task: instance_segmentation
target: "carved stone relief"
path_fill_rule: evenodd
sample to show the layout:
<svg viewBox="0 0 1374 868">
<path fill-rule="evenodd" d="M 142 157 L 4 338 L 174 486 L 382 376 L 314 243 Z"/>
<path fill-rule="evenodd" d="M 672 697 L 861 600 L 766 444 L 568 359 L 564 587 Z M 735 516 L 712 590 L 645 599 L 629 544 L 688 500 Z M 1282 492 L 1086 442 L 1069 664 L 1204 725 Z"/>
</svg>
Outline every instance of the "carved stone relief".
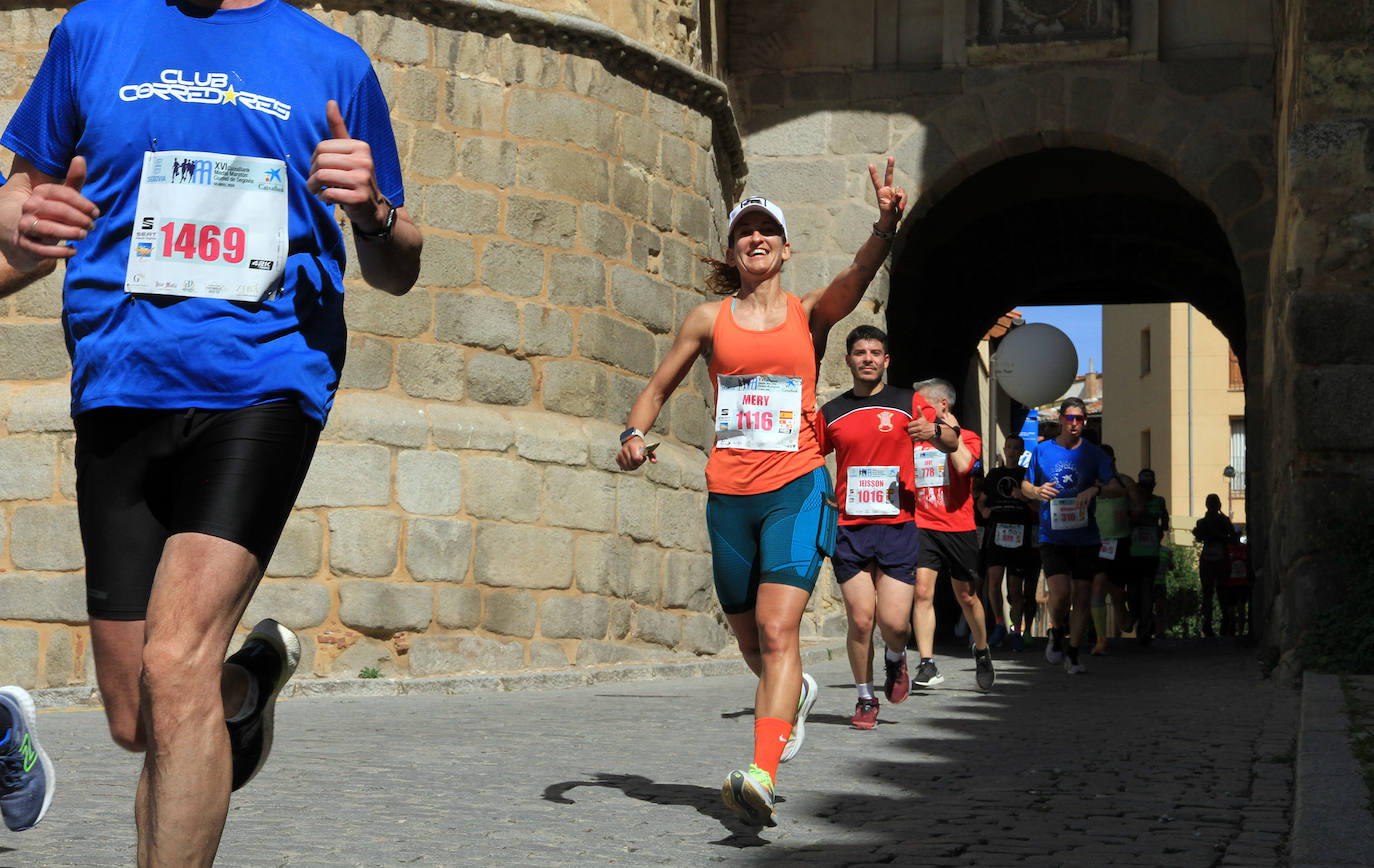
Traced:
<svg viewBox="0 0 1374 868">
<path fill-rule="evenodd" d="M 980 41 L 985 44 L 1004 42 L 1026 42 L 1115 39 L 1129 35 L 1130 0 L 980 0 Z"/>
</svg>

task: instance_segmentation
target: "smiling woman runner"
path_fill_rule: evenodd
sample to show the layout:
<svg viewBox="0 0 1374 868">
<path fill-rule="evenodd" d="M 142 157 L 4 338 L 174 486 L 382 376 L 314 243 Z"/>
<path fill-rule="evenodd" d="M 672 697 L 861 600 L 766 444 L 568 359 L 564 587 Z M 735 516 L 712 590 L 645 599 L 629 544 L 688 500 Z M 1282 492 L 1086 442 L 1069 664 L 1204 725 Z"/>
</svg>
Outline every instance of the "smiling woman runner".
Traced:
<svg viewBox="0 0 1374 868">
<path fill-rule="evenodd" d="M 728 299 L 701 304 L 689 313 L 671 348 L 632 407 L 616 461 L 622 469 L 633 470 L 647 459 L 644 435 L 699 355 L 706 358 L 715 393 L 715 442 L 706 467 L 708 491 L 707 524 L 712 542 L 715 590 L 747 663 L 759 678 L 755 706 L 755 745 L 752 765 L 730 773 L 722 790 L 723 801 L 747 823 L 775 826 L 774 785 L 778 763 L 793 756 L 803 741 L 803 723 L 818 692 L 814 680 L 800 670 L 799 624 L 824 557 L 832 554 L 837 516 L 832 486 L 819 448 L 815 427 L 817 370 L 830 327 L 853 311 L 886 256 L 906 202 L 906 191 L 892 185 L 895 159 L 889 157 L 883 179 L 871 163 L 868 168 L 879 206 L 878 221 L 851 263 L 827 286 L 797 298 L 782 289 L 780 273 L 791 253 L 782 209 L 762 197 L 745 198 L 730 214 L 725 263 L 718 263 L 707 285 Z"/>
</svg>

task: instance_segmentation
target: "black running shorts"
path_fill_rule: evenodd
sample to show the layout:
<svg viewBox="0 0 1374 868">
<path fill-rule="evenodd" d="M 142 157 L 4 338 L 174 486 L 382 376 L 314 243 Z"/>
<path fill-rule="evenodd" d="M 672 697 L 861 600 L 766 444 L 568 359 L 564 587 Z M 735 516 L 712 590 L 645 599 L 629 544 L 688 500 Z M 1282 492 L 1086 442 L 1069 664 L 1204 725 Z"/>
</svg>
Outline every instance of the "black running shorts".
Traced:
<svg viewBox="0 0 1374 868">
<path fill-rule="evenodd" d="M 919 569 L 929 569 L 937 572 L 946 571 L 953 580 L 977 584 L 981 578 L 979 574 L 980 556 L 978 534 L 976 530 L 960 531 L 944 531 L 921 528 L 919 532 L 919 551 L 917 565 Z"/>
<path fill-rule="evenodd" d="M 279 401 L 233 410 L 160 410 L 101 408 L 75 416 L 78 513 L 86 559 L 87 609 L 92 617 L 113 620 L 144 619 L 154 576 L 169 535 L 195 531 L 244 545 L 266 567 L 308 469 L 321 428 L 292 402 Z"/>
<path fill-rule="evenodd" d="M 1047 578 L 1060 575 L 1067 575 L 1074 581 L 1092 582 L 1095 574 L 1099 573 L 1099 544 L 1083 546 L 1064 545 L 1042 542 L 1041 553 L 1044 572 Z"/>
</svg>

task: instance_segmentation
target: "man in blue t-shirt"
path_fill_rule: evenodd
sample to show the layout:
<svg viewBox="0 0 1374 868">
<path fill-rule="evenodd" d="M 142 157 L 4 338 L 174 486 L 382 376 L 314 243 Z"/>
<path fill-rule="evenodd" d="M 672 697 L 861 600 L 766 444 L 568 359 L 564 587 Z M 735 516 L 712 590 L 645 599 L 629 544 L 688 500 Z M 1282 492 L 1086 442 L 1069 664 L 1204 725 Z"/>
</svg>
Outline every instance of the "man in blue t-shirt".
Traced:
<svg viewBox="0 0 1374 868">
<path fill-rule="evenodd" d="M 388 109 L 368 57 L 357 44 L 281 0 L 88 0 L 69 10 L 52 35 L 40 70 L 0 141 L 16 155 L 9 181 L 0 192 L 0 253 L 20 271 L 65 259 L 62 323 L 71 359 L 78 509 L 86 558 L 87 602 L 97 674 L 112 736 L 121 747 L 146 753 L 137 806 L 140 863 L 188 865 L 213 862 L 232 790 L 252 779 L 271 750 L 273 701 L 300 658 L 296 635 L 270 618 L 260 622 L 228 661 L 223 656 L 270 557 L 305 474 L 340 378 L 347 338 L 343 317 L 344 243 L 335 208 L 350 220 L 363 280 L 394 295 L 406 293 L 418 277 L 422 236 L 408 214 Z"/>
<path fill-rule="evenodd" d="M 1022 484 L 1023 495 L 1040 504 L 1041 557 L 1049 589 L 1050 630 L 1045 659 L 1054 665 L 1063 661 L 1067 672 L 1073 675 L 1087 670 L 1078 655 L 1090 612 L 1093 581 L 1098 571 L 1099 537 L 1093 514 L 1093 500 L 1105 490 L 1119 495 L 1121 488 L 1114 475 L 1111 461 L 1102 450 L 1082 437 L 1087 414 L 1083 400 L 1071 396 L 1060 405 L 1061 432 L 1053 439 L 1038 444 Z M 1070 625 L 1068 646 L 1063 645 L 1065 621 Z"/>
</svg>

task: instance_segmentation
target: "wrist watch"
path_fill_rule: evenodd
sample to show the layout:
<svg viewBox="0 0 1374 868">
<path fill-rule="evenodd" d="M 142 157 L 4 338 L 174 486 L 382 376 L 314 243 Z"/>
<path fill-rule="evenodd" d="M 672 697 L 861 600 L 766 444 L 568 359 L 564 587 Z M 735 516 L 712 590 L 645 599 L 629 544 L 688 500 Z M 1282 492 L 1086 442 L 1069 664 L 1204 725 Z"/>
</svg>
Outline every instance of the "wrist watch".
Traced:
<svg viewBox="0 0 1374 868">
<path fill-rule="evenodd" d="M 644 438 L 644 433 L 637 428 L 632 426 L 625 430 L 619 435 L 619 439 L 622 445 L 629 439 L 636 436 L 642 439 Z"/>
<path fill-rule="evenodd" d="M 376 232 L 368 232 L 360 229 L 355 222 L 352 229 L 359 238 L 371 241 L 384 241 L 389 240 L 396 220 L 397 212 L 397 207 L 384 198 L 389 210 L 383 224 L 382 229 Z"/>
</svg>

